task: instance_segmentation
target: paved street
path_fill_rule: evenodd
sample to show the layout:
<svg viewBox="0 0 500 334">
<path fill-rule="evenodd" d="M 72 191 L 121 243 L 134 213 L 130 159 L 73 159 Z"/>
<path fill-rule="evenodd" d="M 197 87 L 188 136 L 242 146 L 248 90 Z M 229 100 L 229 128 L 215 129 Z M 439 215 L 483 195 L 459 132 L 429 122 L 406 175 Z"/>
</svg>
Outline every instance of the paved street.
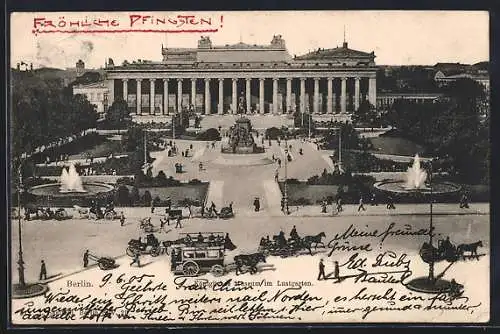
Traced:
<svg viewBox="0 0 500 334">
<path fill-rule="evenodd" d="M 127 244 L 130 239 L 144 236 L 139 229 L 138 220 L 150 215 L 149 208 L 118 208 L 119 211 L 123 210 L 127 218 L 126 225 L 121 227 L 119 221 L 107 222 L 101 221 L 96 222 L 85 219 L 72 219 L 65 221 L 33 221 L 23 222 L 23 249 L 26 266 L 26 279 L 32 281 L 38 279 L 39 265 L 42 258 L 46 261 L 49 274 L 67 273 L 79 270 L 82 266 L 82 253 L 87 249 L 99 256 L 117 257 L 124 255 Z M 262 236 L 278 234 L 281 228 L 287 235 L 295 224 L 300 235 L 316 235 L 324 230 L 328 240 L 336 233 L 340 232 L 351 224 L 362 227 L 379 228 L 393 222 L 400 225 L 411 224 L 413 229 L 426 228 L 430 222 L 427 215 L 370 215 L 366 213 L 332 217 L 306 217 L 292 216 L 270 217 L 266 215 L 259 215 L 252 217 L 243 217 L 236 212 L 236 217 L 228 220 L 215 219 L 209 220 L 195 218 L 184 220 L 182 229 L 175 229 L 173 223 L 165 228 L 171 232 L 156 233 L 159 240 L 172 240 L 177 238 L 180 233 L 196 233 L 200 231 L 227 232 L 238 247 L 238 252 L 255 251 Z M 489 215 L 440 215 L 433 217 L 437 232 L 443 235 L 449 235 L 454 244 L 483 240 L 485 251 L 489 246 L 488 240 L 489 230 Z M 392 246 L 416 253 L 424 240 L 420 237 L 413 240 L 404 238 L 399 240 L 395 239 Z M 17 222 L 13 220 L 12 231 L 12 261 L 11 265 L 14 282 L 17 278 L 16 266 L 18 245 Z M 159 216 L 152 216 L 152 223 L 159 227 Z M 355 209 L 347 207 L 346 213 Z M 424 213 L 426 208 L 420 207 Z M 160 207 L 157 212 L 162 212 Z"/>
</svg>

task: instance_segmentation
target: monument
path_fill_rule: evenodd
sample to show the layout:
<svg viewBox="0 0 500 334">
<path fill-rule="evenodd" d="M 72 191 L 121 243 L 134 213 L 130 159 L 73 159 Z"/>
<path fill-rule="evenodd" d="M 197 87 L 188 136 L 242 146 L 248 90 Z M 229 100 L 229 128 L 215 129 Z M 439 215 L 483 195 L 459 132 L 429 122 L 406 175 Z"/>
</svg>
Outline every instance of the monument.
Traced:
<svg viewBox="0 0 500 334">
<path fill-rule="evenodd" d="M 248 154 L 263 153 L 264 151 L 263 147 L 259 147 L 255 142 L 253 135 L 253 131 L 251 123 L 249 119 L 245 117 L 240 117 L 242 118 L 237 119 L 234 126 L 230 127 L 229 131 L 228 140 L 223 143 L 222 148 L 222 153 L 239 154 Z"/>
<path fill-rule="evenodd" d="M 228 135 L 222 139 L 221 152 L 220 156 L 214 160 L 215 163 L 225 165 L 238 165 L 242 166 L 263 165 L 272 164 L 273 162 L 266 154 L 263 146 L 259 146 L 256 139 L 254 137 L 255 134 L 249 119 L 245 117 L 241 117 L 236 120 L 235 125 L 230 127 Z"/>
</svg>

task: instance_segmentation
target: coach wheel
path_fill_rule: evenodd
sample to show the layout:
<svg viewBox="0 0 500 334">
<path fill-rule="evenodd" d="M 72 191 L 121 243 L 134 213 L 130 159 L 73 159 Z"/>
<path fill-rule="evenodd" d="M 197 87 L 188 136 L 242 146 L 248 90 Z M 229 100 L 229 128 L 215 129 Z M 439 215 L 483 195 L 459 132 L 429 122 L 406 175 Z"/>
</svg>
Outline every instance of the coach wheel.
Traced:
<svg viewBox="0 0 500 334">
<path fill-rule="evenodd" d="M 211 272 L 214 276 L 218 277 L 223 275 L 224 273 L 224 267 L 221 265 L 213 265 L 211 268 Z"/>
<path fill-rule="evenodd" d="M 109 212 L 104 215 L 105 220 L 113 220 L 114 218 L 114 214 L 113 212 Z"/>
<path fill-rule="evenodd" d="M 126 252 L 126 253 L 129 257 L 133 257 L 135 256 L 135 252 L 129 247 L 127 247 Z"/>
<path fill-rule="evenodd" d="M 159 246 L 157 247 L 152 248 L 150 253 L 151 255 L 151 256 L 155 257 L 159 255 L 160 255 L 161 249 Z"/>
<path fill-rule="evenodd" d="M 196 276 L 199 272 L 199 268 L 198 264 L 192 261 L 188 261 L 183 264 L 183 274 L 187 276 Z"/>
</svg>

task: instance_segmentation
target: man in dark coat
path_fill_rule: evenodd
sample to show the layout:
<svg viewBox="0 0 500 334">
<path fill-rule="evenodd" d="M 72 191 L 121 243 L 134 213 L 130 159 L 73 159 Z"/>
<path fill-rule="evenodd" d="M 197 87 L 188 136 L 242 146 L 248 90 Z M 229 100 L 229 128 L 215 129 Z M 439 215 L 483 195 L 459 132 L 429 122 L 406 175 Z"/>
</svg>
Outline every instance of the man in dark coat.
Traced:
<svg viewBox="0 0 500 334">
<path fill-rule="evenodd" d="M 47 274 L 46 265 L 44 261 L 45 260 L 41 260 L 41 266 L 40 270 L 39 279 L 40 280 L 44 279 L 45 281 L 47 278 Z"/>
<path fill-rule="evenodd" d="M 232 242 L 230 238 L 228 233 L 226 233 L 224 244 L 224 248 L 230 251 L 231 251 L 237 248 Z"/>
<path fill-rule="evenodd" d="M 85 269 L 88 265 L 89 261 L 89 252 L 87 249 L 84 253 L 83 258 L 83 265 Z"/>
<path fill-rule="evenodd" d="M 321 259 L 319 265 L 319 272 L 317 280 L 322 280 L 320 279 L 326 280 L 325 271 L 325 266 L 323 262 L 323 259 Z"/>
</svg>

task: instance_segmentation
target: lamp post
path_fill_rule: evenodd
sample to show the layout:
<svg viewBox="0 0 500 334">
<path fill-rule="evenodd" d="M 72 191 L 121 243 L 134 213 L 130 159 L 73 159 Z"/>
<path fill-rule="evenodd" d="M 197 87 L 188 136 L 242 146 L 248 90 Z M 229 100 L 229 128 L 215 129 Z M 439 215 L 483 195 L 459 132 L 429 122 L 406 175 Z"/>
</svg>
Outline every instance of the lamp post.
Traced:
<svg viewBox="0 0 500 334">
<path fill-rule="evenodd" d="M 285 173 L 284 193 L 283 204 L 283 209 L 284 213 L 288 215 L 289 214 L 288 205 L 288 201 L 287 182 L 287 172 L 288 152 L 288 148 L 286 138 L 285 140 L 285 146 L 286 146 L 284 151 L 285 153 L 284 161 Z"/>
<path fill-rule="evenodd" d="M 148 164 L 147 163 L 147 129 L 144 129 L 144 138 L 143 142 L 144 146 L 144 165 Z"/>
<path fill-rule="evenodd" d="M 17 263 L 18 265 L 18 269 L 19 283 L 13 285 L 12 294 L 12 298 L 19 299 L 38 296 L 43 294 L 49 289 L 46 284 L 34 283 L 27 284 L 25 280 L 25 271 L 23 255 L 22 240 L 22 229 L 21 206 L 21 193 L 23 189 L 22 178 L 22 162 L 23 161 L 19 160 L 19 165 L 17 170 L 18 182 L 18 192 L 17 196 L 18 206 L 18 244 L 19 242 L 18 259 Z"/>
<path fill-rule="evenodd" d="M 18 262 L 19 284 L 20 288 L 25 288 L 26 284 L 24 274 L 24 265 L 22 245 L 22 237 L 21 214 L 21 200 L 22 184 L 22 180 L 21 161 L 18 167 L 18 192 L 17 196 L 18 206 L 18 239 L 19 247 L 18 258 Z"/>
<path fill-rule="evenodd" d="M 433 166 L 432 167 L 433 160 L 431 159 L 428 166 L 429 193 L 430 199 L 429 203 L 430 207 L 429 234 L 429 239 L 427 248 L 422 247 L 420 254 L 423 260 L 429 264 L 428 275 L 424 277 L 418 277 L 410 281 L 406 285 L 407 288 L 414 291 L 426 293 L 445 293 L 451 291 L 453 288 L 453 280 L 450 282 L 441 278 L 444 274 L 454 262 L 452 260 L 447 268 L 443 272 L 436 276 L 434 272 L 436 262 L 444 259 L 436 254 L 436 249 L 433 245 L 433 233 L 434 229 L 433 222 Z"/>
</svg>

